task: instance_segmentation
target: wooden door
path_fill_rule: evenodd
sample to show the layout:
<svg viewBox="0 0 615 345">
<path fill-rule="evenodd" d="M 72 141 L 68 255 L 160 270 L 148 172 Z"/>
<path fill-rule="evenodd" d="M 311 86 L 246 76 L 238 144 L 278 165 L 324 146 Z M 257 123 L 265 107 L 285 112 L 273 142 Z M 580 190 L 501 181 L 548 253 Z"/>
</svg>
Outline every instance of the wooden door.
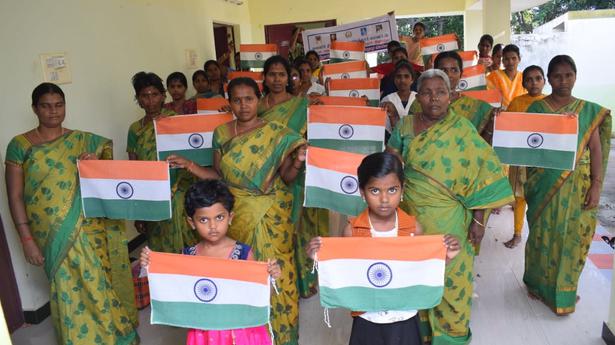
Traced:
<svg viewBox="0 0 615 345">
<path fill-rule="evenodd" d="M 22 310 L 20 297 L 17 287 L 14 273 L 9 251 L 8 245 L 3 226 L 1 216 L 0 217 L 0 298 L 9 331 L 12 332 L 23 325 L 24 321 L 24 315 Z"/>
</svg>

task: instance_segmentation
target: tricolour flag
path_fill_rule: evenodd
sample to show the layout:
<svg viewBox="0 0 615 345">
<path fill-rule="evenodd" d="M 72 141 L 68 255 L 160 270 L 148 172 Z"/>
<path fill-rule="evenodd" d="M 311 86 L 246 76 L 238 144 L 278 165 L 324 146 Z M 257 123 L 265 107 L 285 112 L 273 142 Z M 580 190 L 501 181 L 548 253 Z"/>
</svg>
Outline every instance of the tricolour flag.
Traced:
<svg viewBox="0 0 615 345">
<path fill-rule="evenodd" d="M 230 81 L 236 78 L 243 77 L 251 78 L 252 79 L 256 81 L 261 81 L 264 79 L 263 74 L 262 72 L 242 71 L 232 71 L 228 72 L 228 81 Z"/>
<path fill-rule="evenodd" d="M 380 80 L 371 78 L 358 78 L 354 79 L 336 79 L 330 80 L 329 89 L 329 96 L 358 97 L 366 96 L 368 99 L 368 104 L 376 107 L 379 103 L 380 95 Z"/>
<path fill-rule="evenodd" d="M 497 108 L 501 108 L 502 104 L 502 100 L 503 98 L 501 92 L 497 89 L 493 89 L 489 90 L 478 90 L 468 91 L 462 92 L 462 95 L 489 103 L 492 107 Z"/>
<path fill-rule="evenodd" d="M 440 303 L 444 289 L 445 258 L 446 252 L 442 235 L 431 235 L 427 236 L 406 236 L 391 238 L 350 237 L 342 238 L 322 238 L 322 245 L 317 254 L 319 290 L 321 305 L 327 308 L 341 307 L 355 311 L 415 310 L 432 308 Z"/>
<path fill-rule="evenodd" d="M 459 54 L 462 60 L 462 64 L 463 68 L 471 67 L 472 66 L 476 64 L 478 60 L 478 56 L 476 51 L 458 51 L 457 53 Z M 431 59 L 432 64 L 436 63 L 435 62 L 435 58 L 438 56 L 434 54 Z"/>
<path fill-rule="evenodd" d="M 447 35 L 435 36 L 437 37 L 424 38 L 420 40 L 421 54 L 424 55 L 430 55 L 440 53 L 440 52 L 451 51 L 459 49 L 458 45 L 457 36 L 456 34 L 445 34 Z"/>
<path fill-rule="evenodd" d="M 156 136 L 156 147 L 159 160 L 164 160 L 170 155 L 178 155 L 188 159 L 202 166 L 209 166 L 213 165 L 213 156 L 212 141 L 215 128 L 232 120 L 232 114 L 224 113 L 218 115 L 210 115 L 206 116 L 196 115 L 188 115 L 165 117 L 154 121 Z"/>
<path fill-rule="evenodd" d="M 328 105 L 351 106 L 367 106 L 367 100 L 360 98 L 351 97 L 333 96 L 317 96 L 317 97 L 323 105 Z"/>
<path fill-rule="evenodd" d="M 500 160 L 505 164 L 566 170 L 574 170 L 577 152 L 578 132 L 578 121 L 577 117 L 558 114 L 541 114 L 504 112 L 495 117 L 495 122 L 493 140 L 493 147 Z"/>
<path fill-rule="evenodd" d="M 382 108 L 372 107 L 332 106 L 320 105 L 315 105 L 308 108 L 308 116 L 307 138 L 311 146 L 363 154 L 369 154 L 382 151 L 384 147 L 384 138 L 386 118 L 386 113 Z"/>
<path fill-rule="evenodd" d="M 171 194 L 169 172 L 169 166 L 167 162 L 154 161 L 94 160 L 79 160 L 78 165 L 81 194 L 84 214 L 85 218 L 94 217 L 104 217 L 112 219 L 158 221 L 171 218 Z"/>
<path fill-rule="evenodd" d="M 265 60 L 272 56 L 276 55 L 278 50 L 276 44 L 240 44 L 240 63 L 242 69 L 259 68 L 263 68 Z"/>
<path fill-rule="evenodd" d="M 485 68 L 483 64 L 479 65 L 463 68 L 462 76 L 458 83 L 457 87 L 458 91 L 477 90 L 482 90 L 486 89 L 486 81 Z"/>
<path fill-rule="evenodd" d="M 260 326 L 269 323 L 270 297 L 269 276 L 267 270 L 267 264 L 255 261 L 222 259 L 205 256 L 194 256 L 177 254 L 150 252 L 150 262 L 148 266 L 148 275 L 151 304 L 151 323 L 207 330 L 225 330 Z"/>
<path fill-rule="evenodd" d="M 311 207 L 326 208 L 347 215 L 357 215 L 367 206 L 360 196 L 357 174 L 357 169 L 365 155 L 321 148 L 311 146 L 308 148 L 306 168 L 304 206 Z"/>
<path fill-rule="evenodd" d="M 328 64 L 323 65 L 323 79 L 331 78 L 332 79 L 364 78 L 368 77 L 365 61 L 349 61 L 345 62 Z"/>
<path fill-rule="evenodd" d="M 226 98 L 218 97 L 214 97 L 212 98 L 197 98 L 197 112 L 200 114 L 220 114 L 219 110 L 226 106 L 229 106 L 229 102 Z"/>
<path fill-rule="evenodd" d="M 365 60 L 365 43 L 362 41 L 336 41 L 331 42 L 330 49 L 330 59 L 333 63 L 337 62 L 348 61 L 354 60 L 361 61 Z"/>
</svg>

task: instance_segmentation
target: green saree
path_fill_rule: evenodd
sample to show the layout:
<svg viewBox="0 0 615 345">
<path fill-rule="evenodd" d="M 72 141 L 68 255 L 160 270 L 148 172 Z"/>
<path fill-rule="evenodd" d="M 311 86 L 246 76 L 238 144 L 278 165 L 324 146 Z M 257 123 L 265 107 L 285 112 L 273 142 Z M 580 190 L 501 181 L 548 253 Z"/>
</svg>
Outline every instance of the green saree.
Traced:
<svg viewBox="0 0 615 345">
<path fill-rule="evenodd" d="M 140 342 L 136 330 L 138 321 L 123 222 L 114 221 L 101 218 L 83 218 L 76 161 L 78 156 L 85 152 L 95 153 L 99 159 L 112 159 L 112 145 L 110 140 L 90 133 L 75 130 L 67 133 L 54 141 L 34 146 L 23 134 L 12 139 L 7 148 L 6 163 L 22 168 L 24 176 L 24 202 L 33 238 L 45 257 L 44 269 L 50 282 L 50 296 L 51 314 L 58 344 L 136 344 Z"/>
<path fill-rule="evenodd" d="M 587 147 L 591 135 L 595 130 L 599 131 L 602 149 L 602 175 L 604 179 L 610 148 L 611 120 L 610 111 L 594 103 L 577 99 L 561 109 L 553 109 L 545 99 L 535 102 L 528 108 L 528 112 L 539 113 L 578 113 L 579 132 L 576 168 L 572 171 L 536 168 L 527 168 L 527 179 L 525 183 L 525 196 L 528 205 L 527 216 L 529 227 L 529 235 L 525 250 L 525 271 L 523 279 L 530 293 L 538 297 L 557 314 L 565 314 L 574 312 L 577 299 L 577 284 L 584 265 L 596 226 L 597 209 L 585 210 L 583 205 L 586 194 L 591 184 L 590 177 L 590 153 Z"/>
<path fill-rule="evenodd" d="M 453 234 L 459 239 L 462 249 L 460 254 L 447 264 L 444 295 L 441 304 L 431 310 L 421 311 L 421 334 L 425 341 L 431 341 L 431 345 L 447 345 L 468 344 L 471 337 L 469 326 L 472 297 L 472 292 L 474 248 L 468 240 L 468 233 L 472 220 L 472 210 L 487 209 L 501 206 L 513 201 L 512 192 L 507 178 L 504 174 L 500 163 L 493 150 L 478 134 L 472 123 L 463 117 L 455 114 L 453 110 L 449 110 L 449 114 L 442 120 L 425 131 L 415 136 L 412 116 L 403 117 L 394 129 L 388 144 L 388 149 L 395 151 L 402 156 L 404 163 L 404 201 L 400 204 L 403 210 L 416 216 L 426 234 Z"/>
<path fill-rule="evenodd" d="M 285 184 L 279 175 L 278 170 L 284 160 L 305 142 L 298 134 L 275 122 L 266 122 L 261 126 L 238 136 L 233 136 L 232 126 L 228 124 L 220 126 L 214 131 L 213 146 L 221 155 L 220 167 L 221 175 L 235 197 L 234 218 L 229 230 L 229 237 L 250 245 L 257 260 L 263 261 L 270 259 L 277 259 L 282 269 L 282 275 L 276 282 L 280 294 L 272 294 L 271 322 L 276 344 L 287 345 L 298 345 L 298 294 L 296 282 L 296 269 L 294 261 L 294 234 L 295 226 L 290 217 L 293 203 L 293 195 L 290 187 Z"/>
<path fill-rule="evenodd" d="M 479 134 L 482 134 L 486 127 L 491 121 L 493 118 L 493 111 L 494 109 L 489 103 L 462 95 L 451 103 L 450 107 L 455 113 L 463 116 L 469 120 L 475 127 Z M 422 111 L 420 103 L 416 99 L 411 105 L 409 113 L 414 114 L 420 113 Z"/>
<path fill-rule="evenodd" d="M 172 215 L 171 219 L 157 222 L 145 222 L 149 249 L 156 251 L 174 253 L 180 253 L 183 248 L 194 245 L 198 242 L 198 236 L 196 232 L 190 228 L 184 213 L 184 199 L 187 189 L 198 179 L 184 169 L 171 169 L 170 171 L 172 198 Z M 143 118 L 133 123 L 129 128 L 127 144 L 127 152 L 136 154 L 138 160 L 157 161 L 157 156 L 155 132 L 153 122 L 143 123 Z M 177 115 L 173 112 L 163 109 L 162 115 L 172 116 Z"/>
</svg>

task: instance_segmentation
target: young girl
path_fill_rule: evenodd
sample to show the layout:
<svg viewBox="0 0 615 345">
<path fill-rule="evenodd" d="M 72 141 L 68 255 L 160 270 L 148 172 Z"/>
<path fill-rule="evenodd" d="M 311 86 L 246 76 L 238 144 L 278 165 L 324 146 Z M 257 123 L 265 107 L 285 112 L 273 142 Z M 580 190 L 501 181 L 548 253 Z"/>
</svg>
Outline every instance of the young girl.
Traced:
<svg viewBox="0 0 615 345">
<path fill-rule="evenodd" d="M 527 92 L 523 86 L 523 81 L 522 74 L 518 70 L 518 66 L 521 60 L 519 48 L 516 45 L 510 44 L 504 47 L 502 58 L 504 70 L 495 70 L 487 76 L 487 89 L 499 89 L 503 96 L 502 105 L 503 109 L 507 109 L 508 106 L 513 99 Z"/>
<path fill-rule="evenodd" d="M 490 54 L 492 50 L 492 48 L 494 41 L 492 36 L 488 34 L 484 34 L 480 39 L 477 47 L 478 49 L 479 56 L 478 60 L 478 64 L 483 64 L 487 70 L 492 64 L 493 60 Z"/>
<path fill-rule="evenodd" d="M 225 184 L 219 180 L 201 180 L 190 187 L 186 194 L 185 201 L 185 209 L 188 221 L 193 229 L 198 232 L 201 241 L 194 246 L 183 249 L 183 255 L 198 255 L 237 260 L 255 260 L 250 246 L 229 238 L 226 234 L 233 217 L 232 209 L 235 199 Z M 210 331 L 195 329 L 189 329 L 187 337 L 187 345 L 227 345 L 236 344 L 259 345 L 272 345 L 267 325 L 256 327 L 217 331 Z M 278 278 L 282 272 L 276 261 L 269 259 L 268 264 L 269 274 L 274 278 Z M 142 267 L 146 267 L 149 263 L 150 249 L 146 247 L 141 251 L 140 262 Z"/>
<path fill-rule="evenodd" d="M 197 98 L 201 98 L 207 93 L 209 89 L 209 85 L 205 71 L 201 70 L 198 70 L 193 73 L 192 78 L 193 86 L 196 92 L 196 94 L 190 100 L 194 100 Z"/>
<path fill-rule="evenodd" d="M 402 195 L 403 168 L 401 163 L 395 155 L 387 152 L 381 152 L 369 155 L 365 157 L 358 168 L 359 185 L 361 194 L 369 207 L 358 216 L 350 221 L 343 234 L 346 237 L 354 236 L 365 237 L 391 237 L 420 235 L 422 231 L 420 226 L 414 218 L 398 208 Z M 417 310 L 405 311 L 353 312 L 353 323 L 349 345 L 371 344 L 404 345 L 422 344 L 419 333 Z M 455 257 L 460 251 L 459 239 L 447 234 L 444 239 L 444 245 L 448 248 L 447 255 L 447 261 Z M 322 242 L 320 236 L 311 240 L 307 248 L 308 255 L 312 258 L 320 248 Z"/>
<path fill-rule="evenodd" d="M 397 63 L 394 70 L 394 83 L 398 91 L 388 95 L 383 98 L 380 104 L 383 109 L 387 111 L 386 130 L 390 133 L 397 123 L 400 118 L 409 114 L 411 104 L 412 104 L 416 96 L 416 92 L 411 91 L 411 86 L 415 78 L 414 69 L 408 62 L 402 60 Z"/>
<path fill-rule="evenodd" d="M 491 71 L 501 70 L 502 54 L 503 45 L 501 44 L 497 44 L 493 46 L 493 47 L 491 55 L 492 63 L 487 70 L 487 72 L 493 72 Z"/>
<path fill-rule="evenodd" d="M 167 89 L 172 99 L 172 101 L 163 105 L 163 108 L 173 111 L 178 114 L 195 114 L 197 110 L 196 107 L 196 102 L 193 100 L 186 100 L 187 82 L 186 76 L 180 72 L 173 72 L 167 77 L 166 84 Z"/>
<path fill-rule="evenodd" d="M 545 96 L 542 92 L 545 85 L 545 81 L 544 72 L 541 67 L 534 65 L 528 67 L 524 70 L 522 75 L 523 81 L 523 87 L 528 90 L 528 93 L 514 98 L 506 111 L 513 112 L 526 112 L 533 102 L 543 99 Z M 526 206 L 526 201 L 524 197 L 524 190 L 523 185 L 526 179 L 526 172 L 524 167 L 511 166 L 509 170 L 509 180 L 515 196 L 514 213 L 514 234 L 512 239 L 503 244 L 509 248 L 515 248 L 521 241 L 521 235 L 524 221 Z"/>
</svg>

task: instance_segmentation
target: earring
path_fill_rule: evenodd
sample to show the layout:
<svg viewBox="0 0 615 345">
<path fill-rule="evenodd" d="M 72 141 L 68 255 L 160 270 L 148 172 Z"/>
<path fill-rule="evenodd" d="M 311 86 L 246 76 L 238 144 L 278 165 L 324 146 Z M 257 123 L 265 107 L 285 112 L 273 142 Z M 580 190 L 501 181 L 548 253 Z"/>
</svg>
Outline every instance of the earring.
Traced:
<svg viewBox="0 0 615 345">
<path fill-rule="evenodd" d="M 232 223 L 232 221 L 229 221 L 229 225 L 233 224 Z"/>
<path fill-rule="evenodd" d="M 400 201 L 403 201 L 404 200 L 403 195 L 402 193 Z"/>
</svg>

